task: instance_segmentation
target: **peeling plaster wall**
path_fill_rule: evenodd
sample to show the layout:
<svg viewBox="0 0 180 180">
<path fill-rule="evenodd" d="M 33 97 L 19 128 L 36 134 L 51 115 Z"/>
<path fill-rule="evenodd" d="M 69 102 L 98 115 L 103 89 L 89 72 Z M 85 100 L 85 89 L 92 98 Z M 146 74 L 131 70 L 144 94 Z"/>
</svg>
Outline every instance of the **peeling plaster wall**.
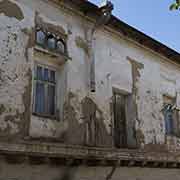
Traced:
<svg viewBox="0 0 180 180">
<path fill-rule="evenodd" d="M 81 118 L 82 117 L 81 110 L 81 104 L 82 100 L 86 97 L 87 93 L 86 82 L 87 81 L 85 76 L 86 72 L 84 57 L 85 58 L 84 52 L 79 50 L 77 46 L 75 41 L 76 37 L 81 36 L 84 34 L 82 27 L 82 18 L 74 18 L 73 15 L 66 11 L 66 13 L 56 5 L 52 3 L 46 3 L 43 1 L 38 1 L 34 0 L 30 2 L 30 1 L 17 0 L 18 2 L 24 4 L 30 8 L 34 12 L 38 12 L 39 16 L 44 20 L 42 21 L 50 26 L 52 24 L 63 28 L 66 34 L 68 34 L 67 47 L 68 45 L 69 56 L 72 57 L 72 61 L 70 60 L 63 65 L 62 66 L 65 76 L 63 80 L 66 85 L 66 91 L 62 93 L 62 85 L 58 89 L 58 93 L 62 94 L 58 100 L 59 101 L 64 101 L 63 108 L 63 117 L 58 120 L 53 120 L 45 118 L 33 116 L 31 117 L 30 130 L 29 138 L 46 139 L 52 141 L 56 141 L 63 142 L 69 144 L 79 144 L 84 145 L 85 141 L 85 124 Z M 42 59 L 47 57 L 45 56 L 40 58 Z M 36 59 L 35 55 L 33 59 Z"/>
<path fill-rule="evenodd" d="M 162 95 L 167 95 L 172 97 L 176 97 L 178 106 L 180 103 L 180 69 L 179 65 L 173 64 L 163 57 L 124 38 L 116 35 L 109 31 L 102 29 L 97 31 L 93 40 L 93 47 L 95 55 L 96 87 L 96 94 L 90 94 L 88 90 L 88 59 L 89 53 L 87 43 L 87 29 L 93 26 L 82 17 L 49 1 L 23 0 L 17 0 L 18 4 L 22 12 L 17 14 L 9 13 L 2 14 L 3 10 L 0 17 L 0 37 L 1 52 L 0 61 L 1 64 L 0 69 L 1 78 L 0 83 L 0 116 L 1 120 L 0 128 L 3 133 L 17 134 L 21 132 L 22 122 L 28 122 L 30 114 L 25 112 L 27 117 L 21 116 L 25 111 L 27 112 L 23 96 L 30 83 L 31 76 L 27 74 L 33 65 L 32 49 L 28 48 L 29 36 L 31 30 L 34 26 L 35 18 L 34 13 L 38 12 L 46 23 L 55 25 L 63 28 L 68 37 L 67 44 L 69 55 L 72 59 L 67 62 L 64 66 L 66 87 L 63 93 L 63 109 L 63 118 L 59 121 L 52 121 L 47 119 L 31 116 L 30 132 L 30 136 L 34 138 L 54 138 L 65 143 L 78 144 L 85 144 L 86 139 L 87 117 L 83 115 L 82 105 L 86 97 L 90 99 L 97 109 L 96 115 L 98 126 L 97 135 L 100 139 L 96 145 L 101 146 L 103 145 L 112 147 L 113 142 L 113 114 L 112 105 L 113 87 L 129 97 L 128 116 L 128 123 L 127 127 L 132 129 L 128 136 L 129 140 L 134 139 L 133 145 L 149 150 L 178 150 L 180 147 L 180 140 L 175 137 L 165 137 L 165 126 L 163 116 L 161 111 L 163 103 Z"/>
<path fill-rule="evenodd" d="M 180 70 L 179 66 L 170 62 L 159 55 L 149 50 L 136 45 L 122 38 L 115 37 L 111 33 L 107 33 L 98 31 L 96 35 L 94 43 L 96 58 L 96 69 L 97 91 L 96 99 L 101 109 L 109 114 L 108 109 L 107 102 L 111 102 L 112 92 L 112 87 L 118 88 L 122 93 L 135 96 L 135 102 L 134 106 L 137 106 L 137 117 L 134 117 L 135 125 L 135 134 L 137 146 L 149 150 L 175 150 L 179 149 L 179 139 L 175 137 L 165 137 L 165 126 L 162 112 L 163 102 L 162 95 L 167 95 L 171 97 L 177 97 L 177 105 L 179 102 L 179 82 Z M 136 74 L 131 70 L 135 67 Z M 106 118 L 106 124 L 108 124 L 108 118 Z M 131 113 L 130 109 L 128 113 Z M 167 146 L 163 145 L 167 143 Z"/>
<path fill-rule="evenodd" d="M 0 3 L 0 105 L 1 109 L 0 114 L 0 137 L 7 139 L 13 139 L 20 136 L 21 137 L 26 135 L 28 126 L 30 120 L 31 94 L 31 79 L 32 69 L 31 71 L 32 63 L 32 38 L 33 38 L 32 34 L 34 25 L 33 16 L 34 16 L 33 12 L 26 7 L 14 1 L 2 0 Z"/>
</svg>

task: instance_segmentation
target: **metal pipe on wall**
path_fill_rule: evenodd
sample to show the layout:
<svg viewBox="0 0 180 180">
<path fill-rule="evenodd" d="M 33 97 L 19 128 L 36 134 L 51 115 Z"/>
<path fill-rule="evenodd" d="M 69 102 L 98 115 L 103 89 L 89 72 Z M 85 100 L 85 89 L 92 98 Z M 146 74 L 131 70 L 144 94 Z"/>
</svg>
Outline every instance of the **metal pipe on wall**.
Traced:
<svg viewBox="0 0 180 180">
<path fill-rule="evenodd" d="M 105 25 L 108 23 L 111 17 L 112 13 L 112 11 L 114 8 L 113 4 L 110 1 L 106 0 L 106 1 L 102 3 L 102 4 L 99 8 L 101 12 L 101 16 L 98 18 L 91 31 L 90 36 L 88 43 L 90 55 L 90 86 L 90 90 L 91 92 L 95 92 L 96 91 L 96 87 L 95 72 L 95 57 L 93 49 L 93 41 L 94 35 L 96 31 L 96 30 Z"/>
</svg>

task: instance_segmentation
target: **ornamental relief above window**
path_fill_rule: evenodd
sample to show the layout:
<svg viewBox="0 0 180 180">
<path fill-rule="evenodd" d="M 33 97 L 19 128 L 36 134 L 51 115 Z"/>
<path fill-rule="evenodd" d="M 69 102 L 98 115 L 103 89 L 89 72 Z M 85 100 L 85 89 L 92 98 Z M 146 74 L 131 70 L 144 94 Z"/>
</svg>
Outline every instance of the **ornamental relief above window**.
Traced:
<svg viewBox="0 0 180 180">
<path fill-rule="evenodd" d="M 67 35 L 65 31 L 60 25 L 56 25 L 44 22 L 42 18 L 38 16 L 36 16 L 36 20 L 35 36 L 36 45 L 37 45 L 51 52 L 57 53 L 63 55 L 68 55 L 67 48 Z"/>
<path fill-rule="evenodd" d="M 36 44 L 48 50 L 58 53 L 63 54 L 67 54 L 66 43 L 61 37 L 52 33 L 53 32 L 46 31 L 39 27 L 37 27 L 36 30 Z"/>
</svg>

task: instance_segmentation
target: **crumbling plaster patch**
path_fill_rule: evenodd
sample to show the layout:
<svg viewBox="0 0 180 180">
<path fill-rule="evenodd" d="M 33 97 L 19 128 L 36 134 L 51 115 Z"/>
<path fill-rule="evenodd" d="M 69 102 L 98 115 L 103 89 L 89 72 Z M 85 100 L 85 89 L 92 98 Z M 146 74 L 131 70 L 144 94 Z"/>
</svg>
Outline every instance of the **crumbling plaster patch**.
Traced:
<svg viewBox="0 0 180 180">
<path fill-rule="evenodd" d="M 89 56 L 90 51 L 89 53 L 89 47 L 87 43 L 82 37 L 78 36 L 77 36 L 75 40 L 77 47 L 78 47 L 84 50 L 84 52 Z"/>
<path fill-rule="evenodd" d="M 63 106 L 64 108 L 63 113 L 63 117 L 64 118 L 59 121 L 57 120 L 47 119 L 35 116 L 32 116 L 31 120 L 30 131 L 30 137 L 33 138 L 50 139 L 51 141 L 54 140 L 50 138 L 52 138 L 56 141 L 64 142 L 66 144 L 87 145 L 86 139 L 87 131 L 87 120 L 88 112 L 87 114 L 88 109 L 86 109 L 86 114 L 84 108 L 89 106 L 88 105 L 86 100 L 88 99 L 88 102 L 93 102 L 94 106 L 96 109 L 95 120 L 96 126 L 94 130 L 95 132 L 96 130 L 96 137 L 95 144 L 98 146 L 111 146 L 112 142 L 111 136 L 107 131 L 105 126 L 103 114 L 96 104 L 93 101 L 90 97 L 84 97 L 77 92 L 77 94 L 74 93 L 70 91 Z"/>
<path fill-rule="evenodd" d="M 141 147 L 147 150 L 159 150 L 157 149 L 165 150 L 169 149 L 168 145 L 172 139 L 173 139 L 174 149 L 176 147 L 175 143 L 177 138 L 165 138 L 165 125 L 164 118 L 162 113 L 163 101 L 163 95 L 167 95 L 171 97 L 176 97 L 178 90 L 178 77 L 179 72 L 178 68 L 169 63 L 163 63 L 160 61 L 152 61 L 151 63 L 141 60 L 144 64 L 144 69 L 141 73 L 141 76 L 138 83 L 139 89 L 137 101 L 140 126 L 135 128 L 141 130 L 141 134 L 143 134 L 144 139 Z M 178 147 L 178 142 L 177 145 Z"/>
<path fill-rule="evenodd" d="M 43 15 L 38 12 L 36 12 L 36 16 L 35 21 L 36 25 L 44 30 L 44 31 L 52 33 L 60 37 L 66 42 L 67 37 L 67 33 L 65 29 L 60 25 L 56 22 L 51 20 L 50 19 Z"/>
<path fill-rule="evenodd" d="M 163 143 L 163 136 L 164 128 L 163 130 L 164 125 L 162 121 L 162 115 L 160 111 L 161 109 L 161 97 L 158 89 L 161 87 L 157 85 L 156 84 L 152 76 L 152 81 L 150 77 L 146 79 L 143 78 L 145 77 L 141 75 L 142 78 L 140 79 L 138 84 L 139 88 L 137 92 L 137 97 L 136 102 L 138 110 L 138 118 L 139 120 L 136 128 L 142 129 L 141 130 L 144 135 L 145 138 L 143 143 L 141 143 L 142 148 L 145 144 L 156 144 Z M 147 68 L 145 67 L 144 74 L 147 70 Z M 151 72 L 155 71 L 153 68 Z M 154 78 L 158 80 L 158 77 Z"/>
<path fill-rule="evenodd" d="M 129 57 L 127 57 L 127 60 L 131 63 L 132 69 L 132 77 L 133 81 L 132 90 L 132 97 L 133 103 L 135 107 L 135 115 L 136 113 L 135 121 L 138 125 L 136 126 L 140 126 L 140 122 L 138 114 L 138 108 L 137 104 L 138 96 L 139 84 L 138 84 L 141 74 L 140 75 L 140 70 L 144 69 L 144 65 Z M 137 133 L 137 134 L 141 134 L 141 140 L 143 136 L 142 131 L 141 133 Z M 139 130 L 138 130 L 139 132 L 141 131 Z M 138 142 L 138 139 L 137 140 Z"/>
<path fill-rule="evenodd" d="M 24 17 L 23 12 L 22 12 L 20 7 L 18 5 L 11 1 L 7 0 L 3 0 L 1 1 L 0 2 L 0 14 L 2 13 L 6 16 L 10 17 L 11 18 L 15 18 L 19 20 L 20 22 L 23 18 L 24 20 Z"/>
<path fill-rule="evenodd" d="M 0 104 L 3 104 L 4 108 L 5 108 L 0 115 L 0 136 L 7 138 L 15 138 L 17 135 L 22 137 L 25 133 L 25 124 L 28 124 L 30 119 L 30 109 L 31 87 L 31 83 L 32 61 L 32 57 L 28 57 L 32 55 L 32 45 L 29 43 L 31 38 L 33 26 L 32 19 L 29 22 L 28 20 L 33 17 L 32 12 L 26 11 L 29 8 L 24 8 L 24 6 L 21 6 L 13 1 L 1 1 L 0 8 L 5 8 L 6 12 L 7 13 L 3 13 L 1 9 L 0 20 L 0 70 L 1 74 L 0 83 Z M 29 32 L 29 34 L 25 33 L 25 30 Z M 29 17 L 30 13 L 32 15 Z"/>
<path fill-rule="evenodd" d="M 97 93 L 93 98 L 87 93 L 85 77 L 87 73 L 84 61 L 84 54 L 80 52 L 80 48 L 86 50 L 86 44 L 81 36 L 83 33 L 81 18 L 77 16 L 72 16 L 65 12 L 60 8 L 55 8 L 44 1 L 38 1 L 34 0 L 30 1 L 22 0 L 18 0 L 18 2 L 24 2 L 18 4 L 23 14 L 23 19 L 18 15 L 17 17 L 5 16 L 5 12 L 0 14 L 0 55 L 1 53 L 0 61 L 1 65 L 0 70 L 0 98 L 0 104 L 6 105 L 4 107 L 0 106 L 1 129 L 5 129 L 14 126 L 14 132 L 17 132 L 19 129 L 15 123 L 20 121 L 19 117 L 12 121 L 12 117 L 24 113 L 28 107 L 28 98 L 25 106 L 23 100 L 30 91 L 30 83 L 31 75 L 24 72 L 30 72 L 32 60 L 31 50 L 33 39 L 29 39 L 34 22 L 34 17 L 33 13 L 37 10 L 45 15 L 41 20 L 48 23 L 48 26 L 54 25 L 67 33 L 66 26 L 70 25 L 69 30 L 71 35 L 68 39 L 68 48 L 73 59 L 72 61 L 67 63 L 68 79 L 68 92 L 72 92 L 73 96 L 70 101 L 66 104 L 67 110 L 65 118 L 69 118 L 73 122 L 71 128 L 75 127 L 78 128 L 82 127 L 84 121 L 82 117 L 81 107 L 81 103 L 84 98 L 88 96 L 98 107 L 102 113 L 97 113 L 98 118 L 102 117 L 108 135 L 111 131 L 112 113 L 112 109 L 109 104 L 112 104 L 112 86 L 121 89 L 133 96 L 138 117 L 135 121 L 136 123 L 136 135 L 138 143 L 148 149 L 152 148 L 155 144 L 159 145 L 164 143 L 165 127 L 162 114 L 160 111 L 162 107 L 162 93 L 166 93 L 172 96 L 177 92 L 177 102 L 180 102 L 178 93 L 180 93 L 179 70 L 176 66 L 169 63 L 161 63 L 164 59 L 141 47 L 138 47 L 131 43 L 118 37 L 114 38 L 114 34 L 107 34 L 107 32 L 98 32 L 94 44 L 96 63 Z M 43 120 L 36 119 L 32 120 L 36 123 L 40 120 L 40 124 L 35 124 L 36 133 L 41 127 L 40 133 L 47 129 L 42 127 L 47 127 L 48 130 L 46 136 L 61 136 L 61 132 L 68 129 L 68 125 L 63 122 L 58 125 L 54 122 L 47 123 Z M 135 71 L 137 76 L 132 80 L 132 74 L 131 67 L 136 66 L 126 60 L 127 55 L 138 61 L 137 64 L 141 64 Z M 177 137 L 173 142 L 171 138 L 167 138 L 167 142 L 171 148 L 179 144 Z M 163 88 L 159 87 L 161 80 L 160 70 L 163 77 Z M 78 45 L 76 41 L 78 37 L 81 37 L 82 42 Z M 21 4 L 26 4 L 32 8 L 30 11 Z M 132 92 L 132 88 L 136 91 L 136 95 Z M 71 116 L 68 117 L 68 112 L 72 112 Z M 9 119 L 6 123 L 5 119 Z M 131 82 L 134 81 L 135 85 Z"/>
<path fill-rule="evenodd" d="M 31 138 L 42 138 L 40 139 L 47 138 L 45 139 L 51 138 L 55 138 L 55 140 L 61 141 L 64 133 L 67 130 L 68 126 L 67 122 L 65 121 L 59 121 L 54 119 L 54 120 L 46 118 L 36 116 L 32 116 L 31 119 L 30 128 L 30 132 L 29 134 Z"/>
</svg>

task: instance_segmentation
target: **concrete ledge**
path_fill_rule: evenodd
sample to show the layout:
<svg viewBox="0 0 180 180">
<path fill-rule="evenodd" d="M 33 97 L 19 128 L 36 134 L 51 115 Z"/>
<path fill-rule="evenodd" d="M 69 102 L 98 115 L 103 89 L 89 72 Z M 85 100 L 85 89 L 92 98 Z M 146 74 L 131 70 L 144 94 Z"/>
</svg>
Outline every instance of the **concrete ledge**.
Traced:
<svg viewBox="0 0 180 180">
<path fill-rule="evenodd" d="M 40 159 L 40 163 L 47 163 L 47 159 L 58 161 L 60 161 L 66 164 L 72 164 L 75 162 L 78 164 L 83 164 L 99 166 L 105 165 L 105 166 L 109 165 L 110 166 L 114 165 L 123 166 L 131 166 L 151 167 L 174 168 L 180 168 L 180 154 L 175 153 L 153 152 L 144 152 L 139 150 L 117 149 L 100 148 L 86 147 L 66 145 L 61 144 L 29 142 L 25 142 L 21 143 L 0 143 L 0 155 L 7 156 L 9 160 L 15 156 L 15 161 L 19 157 L 27 157 L 24 159 L 36 160 Z"/>
</svg>

